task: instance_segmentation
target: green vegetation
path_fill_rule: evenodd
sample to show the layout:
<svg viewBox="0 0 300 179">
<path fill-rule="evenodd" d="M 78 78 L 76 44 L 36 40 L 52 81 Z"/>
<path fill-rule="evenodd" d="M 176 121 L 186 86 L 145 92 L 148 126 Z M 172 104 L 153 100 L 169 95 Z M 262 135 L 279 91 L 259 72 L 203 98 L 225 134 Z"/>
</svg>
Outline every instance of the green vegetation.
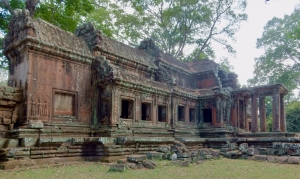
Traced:
<svg viewBox="0 0 300 179">
<path fill-rule="evenodd" d="M 267 84 L 282 83 L 291 91 L 298 88 L 300 76 L 300 52 L 299 39 L 295 38 L 291 38 L 291 34 L 298 28 L 298 23 L 300 16 L 300 10 L 296 8 L 291 15 L 285 15 L 283 19 L 275 17 L 271 20 L 265 25 L 263 34 L 261 38 L 257 39 L 257 48 L 264 49 L 265 53 L 261 56 L 255 59 L 255 63 L 254 78 L 248 81 L 250 85 L 262 85 Z"/>
<path fill-rule="evenodd" d="M 126 0 L 122 1 L 114 0 L 66 0 L 62 1 L 54 0 L 0 0 L 0 44 L 2 38 L 8 31 L 8 27 L 9 21 L 16 8 L 27 9 L 36 17 L 41 18 L 67 31 L 74 32 L 77 26 L 87 21 L 91 22 L 106 35 L 117 39 L 133 46 L 137 46 L 141 40 L 148 38 L 152 38 L 163 51 L 171 54 L 180 59 L 187 58 L 188 60 L 201 59 L 214 56 L 214 51 L 211 45 L 213 41 L 220 44 L 230 53 L 236 53 L 230 44 L 235 40 L 234 35 L 237 31 L 241 22 L 247 20 L 247 16 L 244 12 L 247 5 L 246 0 L 177 0 L 173 1 L 167 0 Z M 7 60 L 0 54 L 3 58 L 0 62 L 0 68 L 8 67 Z M 188 53 L 186 49 L 191 49 Z"/>
<path fill-rule="evenodd" d="M 20 178 L 24 179 L 28 178 L 32 179 L 37 178 L 41 179 L 45 178 L 49 179 L 54 178 L 70 178 L 74 179 L 79 178 L 125 178 L 136 179 L 151 178 L 155 179 L 158 178 L 179 178 L 177 179 L 186 178 L 241 178 L 245 179 L 250 178 L 261 179 L 286 178 L 300 178 L 299 165 L 278 164 L 245 160 L 220 159 L 218 160 L 207 161 L 199 165 L 192 164 L 188 167 L 170 166 L 166 166 L 167 161 L 157 161 L 158 167 L 153 170 L 128 170 L 124 172 L 109 172 L 109 166 L 100 165 L 99 163 L 86 163 L 52 167 L 53 166 L 36 169 L 24 169 L 9 171 L 1 171 L 1 179 L 9 179 Z"/>
</svg>

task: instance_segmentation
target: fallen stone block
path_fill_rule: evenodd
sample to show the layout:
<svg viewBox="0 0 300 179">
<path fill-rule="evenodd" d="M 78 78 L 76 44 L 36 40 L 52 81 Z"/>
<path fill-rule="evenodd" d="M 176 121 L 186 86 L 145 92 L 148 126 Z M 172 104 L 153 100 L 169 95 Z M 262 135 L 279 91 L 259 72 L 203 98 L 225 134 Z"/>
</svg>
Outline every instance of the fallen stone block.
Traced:
<svg viewBox="0 0 300 179">
<path fill-rule="evenodd" d="M 298 157 L 290 156 L 287 161 L 288 164 L 300 164 L 300 157 Z"/>
<path fill-rule="evenodd" d="M 274 156 L 267 156 L 267 161 L 271 163 L 277 163 L 277 158 Z"/>
<path fill-rule="evenodd" d="M 188 153 L 177 153 L 177 158 L 188 158 L 192 156 Z"/>
<path fill-rule="evenodd" d="M 122 172 L 126 171 L 126 165 L 124 164 L 113 164 L 112 166 L 111 164 L 109 171 L 114 172 Z"/>
<path fill-rule="evenodd" d="M 277 156 L 276 158 L 277 162 L 282 164 L 287 163 L 289 157 L 287 156 Z"/>
<path fill-rule="evenodd" d="M 177 160 L 177 154 L 175 153 L 173 153 L 169 155 L 168 159 L 171 160 Z"/>
<path fill-rule="evenodd" d="M 212 150 L 211 153 L 212 157 L 215 158 L 220 158 L 220 151 L 216 150 Z"/>
<path fill-rule="evenodd" d="M 211 155 L 211 151 L 208 149 L 200 149 L 199 151 L 198 149 L 198 153 L 200 156 Z"/>
<path fill-rule="evenodd" d="M 267 156 L 265 155 L 255 155 L 254 158 L 255 156 L 255 160 L 260 161 L 266 161 L 267 160 Z"/>
<path fill-rule="evenodd" d="M 145 160 L 143 161 L 142 162 L 143 166 L 146 168 L 151 169 L 155 169 L 156 165 L 154 162 L 146 160 Z"/>
<path fill-rule="evenodd" d="M 127 161 L 136 163 L 141 162 L 144 160 L 146 160 L 146 155 L 129 155 L 131 156 L 127 156 Z"/>
<path fill-rule="evenodd" d="M 163 157 L 164 153 L 156 152 L 150 152 L 148 153 L 147 154 L 147 159 L 153 160 L 154 159 L 163 159 Z"/>
</svg>

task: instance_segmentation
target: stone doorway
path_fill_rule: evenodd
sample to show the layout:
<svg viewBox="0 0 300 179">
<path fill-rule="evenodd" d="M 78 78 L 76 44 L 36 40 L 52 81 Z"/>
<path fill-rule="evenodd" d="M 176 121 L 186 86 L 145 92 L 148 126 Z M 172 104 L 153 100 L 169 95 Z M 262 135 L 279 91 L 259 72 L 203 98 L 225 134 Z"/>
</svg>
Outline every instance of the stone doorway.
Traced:
<svg viewBox="0 0 300 179">
<path fill-rule="evenodd" d="M 151 121 L 151 104 L 149 103 L 142 103 L 142 111 L 141 109 L 142 115 L 141 113 L 142 120 L 149 121 Z"/>
<path fill-rule="evenodd" d="M 131 100 L 122 100 L 121 116 L 120 117 L 124 119 L 133 119 L 133 101 Z"/>
<path fill-rule="evenodd" d="M 204 123 L 212 123 L 212 109 L 210 108 L 206 109 L 203 109 L 203 113 Z"/>
</svg>

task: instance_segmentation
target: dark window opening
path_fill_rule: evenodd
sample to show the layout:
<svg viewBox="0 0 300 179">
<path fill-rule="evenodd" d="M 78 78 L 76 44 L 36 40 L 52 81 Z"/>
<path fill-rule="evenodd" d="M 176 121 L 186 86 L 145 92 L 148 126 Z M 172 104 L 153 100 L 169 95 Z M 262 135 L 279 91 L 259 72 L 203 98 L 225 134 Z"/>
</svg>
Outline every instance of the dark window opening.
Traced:
<svg viewBox="0 0 300 179">
<path fill-rule="evenodd" d="M 212 123 L 212 109 L 203 109 L 203 111 L 204 123 Z"/>
<path fill-rule="evenodd" d="M 142 103 L 142 112 L 141 110 L 142 114 L 141 117 L 142 115 L 142 120 L 149 121 L 151 121 L 151 114 L 150 116 L 151 112 L 151 104 L 149 103 Z"/>
<path fill-rule="evenodd" d="M 185 106 L 178 106 L 178 121 L 185 121 L 184 107 Z"/>
<path fill-rule="evenodd" d="M 167 114 L 166 106 L 158 106 L 158 121 L 161 122 L 166 122 L 166 116 L 167 118 L 166 112 Z"/>
<path fill-rule="evenodd" d="M 194 108 L 190 108 L 189 111 L 189 122 L 196 122 L 195 119 L 195 109 Z"/>
<path fill-rule="evenodd" d="M 119 117 L 126 119 L 133 119 L 133 101 L 129 100 L 122 100 L 121 116 Z"/>
</svg>

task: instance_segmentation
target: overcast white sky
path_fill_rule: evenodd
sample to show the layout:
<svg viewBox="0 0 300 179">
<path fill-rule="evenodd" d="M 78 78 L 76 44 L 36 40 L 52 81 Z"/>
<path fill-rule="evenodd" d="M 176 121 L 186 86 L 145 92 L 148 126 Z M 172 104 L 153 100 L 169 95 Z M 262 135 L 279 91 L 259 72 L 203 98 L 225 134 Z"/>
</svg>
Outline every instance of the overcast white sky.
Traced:
<svg viewBox="0 0 300 179">
<path fill-rule="evenodd" d="M 294 8 L 300 1 L 300 0 L 271 0 L 267 3 L 263 0 L 248 0 L 248 5 L 246 11 L 248 15 L 248 21 L 242 23 L 239 32 L 236 33 L 236 43 L 232 44 L 237 53 L 236 52 L 236 57 L 229 56 L 230 63 L 234 66 L 235 73 L 237 73 L 239 81 L 241 85 L 247 85 L 247 80 L 253 77 L 254 63 L 254 58 L 258 57 L 263 54 L 263 50 L 256 49 L 256 39 L 261 37 L 263 30 L 265 24 L 275 16 L 281 18 L 283 18 L 285 14 L 289 15 L 293 12 Z M 216 50 L 217 60 L 222 56 L 222 50 Z"/>
</svg>

